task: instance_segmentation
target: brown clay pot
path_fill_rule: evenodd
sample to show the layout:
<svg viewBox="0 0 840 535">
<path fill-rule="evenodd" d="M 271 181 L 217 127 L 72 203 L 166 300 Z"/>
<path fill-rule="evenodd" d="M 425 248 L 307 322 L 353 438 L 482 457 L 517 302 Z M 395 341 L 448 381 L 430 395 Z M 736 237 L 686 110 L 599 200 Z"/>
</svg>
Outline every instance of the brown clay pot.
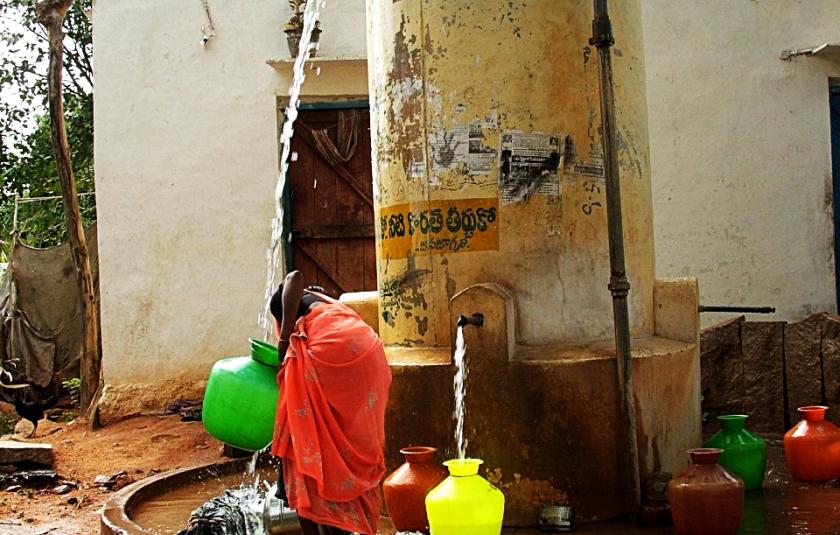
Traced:
<svg viewBox="0 0 840 535">
<path fill-rule="evenodd" d="M 744 482 L 716 463 L 723 450 L 714 448 L 699 448 L 690 450 L 691 463 L 687 469 L 669 483 L 668 493 L 673 521 L 678 535 L 735 535 L 738 531 L 744 506 Z"/>
<path fill-rule="evenodd" d="M 784 435 L 784 447 L 787 463 L 793 478 L 802 481 L 821 481 L 833 479 L 840 476 L 840 429 L 832 423 L 825 420 L 826 406 L 808 406 L 797 409 L 805 417 Z"/>
<path fill-rule="evenodd" d="M 426 513 L 425 498 L 430 491 L 447 477 L 447 470 L 434 459 L 437 449 L 432 447 L 415 446 L 405 448 L 399 451 L 405 456 L 406 462 L 384 480 L 383 487 L 386 508 L 396 530 L 401 531 L 429 532 L 429 524 Z"/>
</svg>

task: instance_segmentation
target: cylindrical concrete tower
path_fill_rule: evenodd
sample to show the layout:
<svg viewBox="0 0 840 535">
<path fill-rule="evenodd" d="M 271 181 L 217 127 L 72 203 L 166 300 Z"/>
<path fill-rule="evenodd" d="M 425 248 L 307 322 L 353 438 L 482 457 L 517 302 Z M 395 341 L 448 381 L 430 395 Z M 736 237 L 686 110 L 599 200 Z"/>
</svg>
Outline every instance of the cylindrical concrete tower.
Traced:
<svg viewBox="0 0 840 535">
<path fill-rule="evenodd" d="M 609 339 L 612 335 L 611 297 L 607 289 L 609 268 L 598 94 L 597 55 L 587 43 L 591 33 L 592 7 L 591 0 L 368 0 L 369 59 L 380 303 L 380 333 L 386 344 L 421 346 L 450 346 L 449 298 L 471 284 L 493 282 L 509 288 L 515 296 L 520 342 L 529 345 Z M 610 7 L 617 41 L 614 51 L 618 137 L 633 334 L 653 333 L 654 256 L 643 51 L 639 0 L 625 0 Z"/>
</svg>

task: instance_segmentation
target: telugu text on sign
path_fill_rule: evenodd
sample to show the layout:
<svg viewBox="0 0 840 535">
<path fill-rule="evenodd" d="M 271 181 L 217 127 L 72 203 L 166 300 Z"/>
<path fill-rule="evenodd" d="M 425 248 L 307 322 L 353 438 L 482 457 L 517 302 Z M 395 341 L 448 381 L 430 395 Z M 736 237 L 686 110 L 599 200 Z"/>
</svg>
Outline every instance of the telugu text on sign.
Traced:
<svg viewBox="0 0 840 535">
<path fill-rule="evenodd" d="M 404 258 L 410 255 L 416 256 L 473 251 L 498 250 L 499 244 L 498 198 L 493 198 L 431 201 L 424 203 L 402 204 L 385 207 L 380 210 L 377 232 L 379 236 L 378 251 L 381 258 Z"/>
</svg>

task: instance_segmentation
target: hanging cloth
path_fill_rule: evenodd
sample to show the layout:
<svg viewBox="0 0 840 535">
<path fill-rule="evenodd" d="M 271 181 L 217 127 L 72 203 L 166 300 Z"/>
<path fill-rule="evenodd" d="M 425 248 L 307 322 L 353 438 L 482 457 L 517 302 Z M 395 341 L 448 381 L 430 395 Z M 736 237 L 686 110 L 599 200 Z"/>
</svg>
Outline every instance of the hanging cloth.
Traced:
<svg viewBox="0 0 840 535">
<path fill-rule="evenodd" d="M 321 155 L 332 165 L 348 162 L 354 155 L 358 141 L 359 127 L 359 114 L 357 109 L 339 110 L 336 137 L 335 143 L 329 135 L 330 127 L 323 129 L 313 129 L 312 134 L 316 147 Z"/>
</svg>

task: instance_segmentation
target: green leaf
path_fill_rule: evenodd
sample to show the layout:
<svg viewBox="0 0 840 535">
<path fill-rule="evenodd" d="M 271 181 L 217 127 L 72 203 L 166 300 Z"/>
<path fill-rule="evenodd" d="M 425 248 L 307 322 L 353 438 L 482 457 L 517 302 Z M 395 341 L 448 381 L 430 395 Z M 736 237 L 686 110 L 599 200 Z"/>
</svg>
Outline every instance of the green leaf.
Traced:
<svg viewBox="0 0 840 535">
<path fill-rule="evenodd" d="M 61 194 L 51 147 L 49 118 L 46 114 L 48 47 L 43 39 L 44 29 L 37 23 L 33 3 L 29 0 L 3 0 L 0 4 L 0 18 L 17 22 L 0 26 L 0 41 L 12 45 L 0 59 L 0 85 L 18 98 L 16 103 L 4 98 L 0 105 L 0 241 L 8 243 L 11 237 L 15 195 L 31 198 Z M 93 153 L 93 74 L 91 70 L 92 44 L 91 27 L 83 11 L 91 5 L 91 0 L 76 0 L 65 21 L 65 80 L 69 82 L 69 73 L 86 84 L 80 94 L 74 85 L 73 92 L 64 92 L 65 118 L 78 192 L 94 191 Z M 64 240 L 66 235 L 62 206 L 60 199 L 20 204 L 18 212 L 18 230 L 20 238 L 29 245 L 43 247 L 54 245 Z M 80 206 L 85 225 L 95 221 L 95 198 L 91 196 L 80 197 Z M 0 245 L 0 258 L 5 254 Z"/>
</svg>

